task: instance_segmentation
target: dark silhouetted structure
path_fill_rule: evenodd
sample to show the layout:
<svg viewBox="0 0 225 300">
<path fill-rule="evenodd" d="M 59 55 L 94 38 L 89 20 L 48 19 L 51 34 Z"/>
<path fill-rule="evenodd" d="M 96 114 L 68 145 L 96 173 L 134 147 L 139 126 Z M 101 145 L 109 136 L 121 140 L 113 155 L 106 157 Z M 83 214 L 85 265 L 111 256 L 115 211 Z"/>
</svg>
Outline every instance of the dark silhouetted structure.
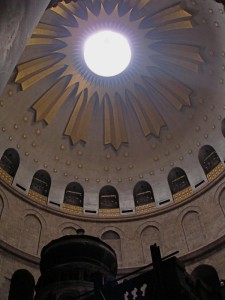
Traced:
<svg viewBox="0 0 225 300">
<path fill-rule="evenodd" d="M 9 294 L 8 300 L 32 300 L 34 295 L 35 281 L 33 275 L 28 271 L 24 269 L 20 269 L 16 271 L 15 271 L 11 279 L 10 289 Z"/>
<path fill-rule="evenodd" d="M 44 247 L 41 253 L 41 259 L 40 266 L 41 276 L 37 282 L 35 300 L 47 300 L 51 299 L 70 300 L 75 299 L 79 296 L 80 299 L 87 299 L 87 296 L 94 293 L 98 300 L 98 294 L 102 287 L 103 286 L 114 280 L 117 273 L 117 262 L 116 255 L 112 248 L 97 238 L 85 235 L 68 235 L 53 241 Z M 80 297 L 83 293 L 85 296 Z"/>
<path fill-rule="evenodd" d="M 191 275 L 187 273 L 183 264 L 180 260 L 176 258 L 175 253 L 164 258 L 161 258 L 160 249 L 156 244 L 151 246 L 152 263 L 142 268 L 120 278 L 116 278 L 117 270 L 117 262 L 116 255 L 112 248 L 98 238 L 86 235 L 81 229 L 80 234 L 65 236 L 51 242 L 42 249 L 40 267 L 41 275 L 36 286 L 36 291 L 35 300 L 113 300 L 204 300 L 223 300 L 221 283 L 216 271 L 212 266 L 206 265 L 201 265 L 195 268 Z M 31 274 L 25 270 L 18 270 L 13 274 L 10 291 L 8 300 L 33 300 L 34 281 Z"/>
</svg>

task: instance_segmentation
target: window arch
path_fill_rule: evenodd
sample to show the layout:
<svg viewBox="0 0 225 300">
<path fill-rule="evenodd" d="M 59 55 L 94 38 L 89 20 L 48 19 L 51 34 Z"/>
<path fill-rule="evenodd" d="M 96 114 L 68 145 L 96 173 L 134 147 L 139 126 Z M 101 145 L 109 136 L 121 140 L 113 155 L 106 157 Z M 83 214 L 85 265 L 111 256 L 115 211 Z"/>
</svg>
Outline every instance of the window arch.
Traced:
<svg viewBox="0 0 225 300">
<path fill-rule="evenodd" d="M 181 224 L 186 242 L 188 250 L 190 251 L 194 250 L 203 246 L 205 241 L 205 236 L 201 219 L 200 215 L 197 211 L 191 210 L 186 213 L 183 217 Z"/>
<path fill-rule="evenodd" d="M 18 153 L 15 149 L 11 148 L 8 148 L 3 154 L 0 161 L 0 168 L 2 169 L 12 177 L 14 178 L 18 169 L 20 161 L 20 158 Z"/>
<path fill-rule="evenodd" d="M 200 148 L 198 157 L 199 159 L 199 161 L 206 175 L 210 173 L 215 167 L 221 163 L 221 161 L 218 155 L 213 147 L 209 145 L 205 145 Z"/>
<path fill-rule="evenodd" d="M 102 234 L 101 239 L 104 240 L 116 240 L 120 239 L 120 235 L 116 232 L 112 230 L 107 230 L 109 231 L 106 231 Z"/>
<path fill-rule="evenodd" d="M 38 170 L 34 175 L 31 183 L 30 190 L 31 190 L 43 196 L 48 197 L 50 189 L 51 183 L 51 178 L 48 172 L 44 170 Z"/>
<path fill-rule="evenodd" d="M 4 204 L 1 194 L 0 197 L 0 220 L 1 218 L 4 206 Z"/>
<path fill-rule="evenodd" d="M 99 208 L 102 209 L 112 209 L 119 208 L 119 198 L 117 190 L 112 186 L 111 186 L 107 185 L 109 186 L 105 186 L 100 190 L 99 197 Z"/>
<path fill-rule="evenodd" d="M 168 182 L 172 195 L 173 195 L 191 186 L 190 185 L 190 184 L 187 176 L 184 170 L 178 167 L 175 167 L 169 172 L 168 177 Z"/>
<path fill-rule="evenodd" d="M 22 250 L 28 253 L 36 255 L 39 253 L 41 238 L 42 230 L 43 228 L 42 223 L 38 216 L 33 214 L 29 214 L 24 217 L 24 221 L 22 230 L 21 235 L 20 246 Z"/>
<path fill-rule="evenodd" d="M 133 195 L 136 208 L 137 206 L 141 206 L 147 204 L 152 203 L 155 201 L 153 191 L 150 184 L 148 182 L 144 181 L 141 181 L 137 182 L 133 190 Z"/>
<path fill-rule="evenodd" d="M 224 137 L 225 139 L 225 118 L 224 118 L 221 123 L 221 130 Z"/>
<path fill-rule="evenodd" d="M 122 258 L 121 243 L 121 239 L 120 234 L 113 230 L 107 230 L 101 235 L 101 239 L 110 246 L 111 246 L 114 251 L 115 251 L 117 258 L 117 262 L 119 266 L 122 264 Z"/>
<path fill-rule="evenodd" d="M 75 182 L 72 182 L 68 184 L 65 190 L 64 199 L 63 203 L 68 204 L 76 206 L 83 207 L 84 192 L 83 188 L 79 183 Z"/>
<path fill-rule="evenodd" d="M 63 236 L 68 235 L 77 235 L 77 231 L 74 227 L 70 226 L 72 227 L 67 227 L 63 228 L 62 233 Z"/>
<path fill-rule="evenodd" d="M 150 248 L 151 245 L 156 244 L 159 246 L 163 245 L 162 244 L 161 238 L 161 234 L 159 228 L 154 225 L 150 225 L 149 223 L 141 232 L 140 237 L 142 246 L 143 256 L 144 256 L 143 258 L 145 263 L 149 263 L 151 261 Z M 162 252 L 162 249 L 161 250 Z"/>
</svg>

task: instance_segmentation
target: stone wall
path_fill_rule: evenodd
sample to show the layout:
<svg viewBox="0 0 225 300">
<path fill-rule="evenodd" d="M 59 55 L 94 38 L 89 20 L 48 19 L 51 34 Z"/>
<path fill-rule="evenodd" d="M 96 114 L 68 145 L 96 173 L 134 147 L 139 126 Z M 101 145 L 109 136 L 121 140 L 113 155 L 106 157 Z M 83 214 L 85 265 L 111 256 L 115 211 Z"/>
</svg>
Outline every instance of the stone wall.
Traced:
<svg viewBox="0 0 225 300">
<path fill-rule="evenodd" d="M 83 228 L 86 234 L 99 237 L 112 246 L 117 253 L 120 273 L 128 272 L 151 262 L 149 246 L 154 243 L 160 244 L 163 257 L 178 250 L 178 255 L 184 262 L 189 272 L 196 266 L 201 263 L 211 264 L 218 270 L 220 278 L 225 278 L 225 256 L 224 252 L 225 244 L 225 185 L 224 178 L 222 178 L 208 190 L 203 191 L 190 200 L 168 206 L 150 215 L 131 218 L 106 220 L 98 218 L 85 217 L 76 217 L 72 215 L 63 213 L 60 209 L 55 209 L 33 202 L 3 183 L 0 190 L 0 268 L 1 272 L 0 281 L 0 290 L 5 296 L 8 291 L 11 276 L 18 268 L 25 268 L 32 272 L 37 280 L 39 274 L 38 265 L 41 248 L 50 241 L 66 234 L 75 234 L 77 228 Z"/>
</svg>

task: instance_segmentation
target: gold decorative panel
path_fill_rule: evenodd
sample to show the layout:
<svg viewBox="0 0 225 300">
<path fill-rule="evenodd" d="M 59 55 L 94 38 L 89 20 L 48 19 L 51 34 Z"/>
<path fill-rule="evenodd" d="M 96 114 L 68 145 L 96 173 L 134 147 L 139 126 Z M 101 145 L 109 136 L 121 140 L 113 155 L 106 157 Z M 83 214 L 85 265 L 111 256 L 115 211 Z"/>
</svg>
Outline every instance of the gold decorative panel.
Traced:
<svg viewBox="0 0 225 300">
<path fill-rule="evenodd" d="M 221 161 L 214 169 L 207 174 L 207 178 L 209 182 L 214 180 L 215 179 L 223 172 L 225 168 L 223 164 L 222 163 Z"/>
<path fill-rule="evenodd" d="M 136 206 L 136 214 L 145 214 L 150 212 L 154 210 L 155 208 L 156 210 L 155 202 L 153 202 L 151 203 L 138 206 Z"/>
<path fill-rule="evenodd" d="M 64 203 L 62 207 L 65 211 L 76 215 L 83 215 L 83 207 L 78 206 L 74 205 L 66 204 Z"/>
<path fill-rule="evenodd" d="M 114 208 L 116 209 L 99 209 L 99 216 L 102 217 L 115 217 L 120 216 L 120 209 L 118 208 Z"/>
<path fill-rule="evenodd" d="M 37 202 L 39 202 L 43 204 L 47 204 L 48 199 L 47 197 L 40 194 L 30 189 L 28 193 L 28 197 Z"/>
<path fill-rule="evenodd" d="M 188 187 L 182 190 L 177 193 L 173 194 L 173 198 L 174 202 L 179 202 L 188 198 L 192 195 L 193 192 L 191 186 Z"/>
<path fill-rule="evenodd" d="M 11 176 L 4 170 L 0 167 L 0 178 L 8 184 L 11 185 L 13 181 L 13 177 Z"/>
</svg>

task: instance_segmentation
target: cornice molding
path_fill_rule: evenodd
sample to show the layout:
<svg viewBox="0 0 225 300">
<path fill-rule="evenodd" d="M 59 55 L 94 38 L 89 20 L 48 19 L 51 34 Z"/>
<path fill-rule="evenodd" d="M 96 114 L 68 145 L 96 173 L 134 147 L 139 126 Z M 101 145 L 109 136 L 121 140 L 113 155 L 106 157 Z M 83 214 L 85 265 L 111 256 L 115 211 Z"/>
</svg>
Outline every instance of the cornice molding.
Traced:
<svg viewBox="0 0 225 300">
<path fill-rule="evenodd" d="M 8 253 L 9 254 L 14 256 L 28 263 L 30 263 L 36 266 L 39 266 L 40 260 L 40 258 L 36 256 L 29 254 L 18 249 L 11 245 L 10 245 L 2 240 L 0 240 L 0 250 L 2 250 Z"/>
</svg>

